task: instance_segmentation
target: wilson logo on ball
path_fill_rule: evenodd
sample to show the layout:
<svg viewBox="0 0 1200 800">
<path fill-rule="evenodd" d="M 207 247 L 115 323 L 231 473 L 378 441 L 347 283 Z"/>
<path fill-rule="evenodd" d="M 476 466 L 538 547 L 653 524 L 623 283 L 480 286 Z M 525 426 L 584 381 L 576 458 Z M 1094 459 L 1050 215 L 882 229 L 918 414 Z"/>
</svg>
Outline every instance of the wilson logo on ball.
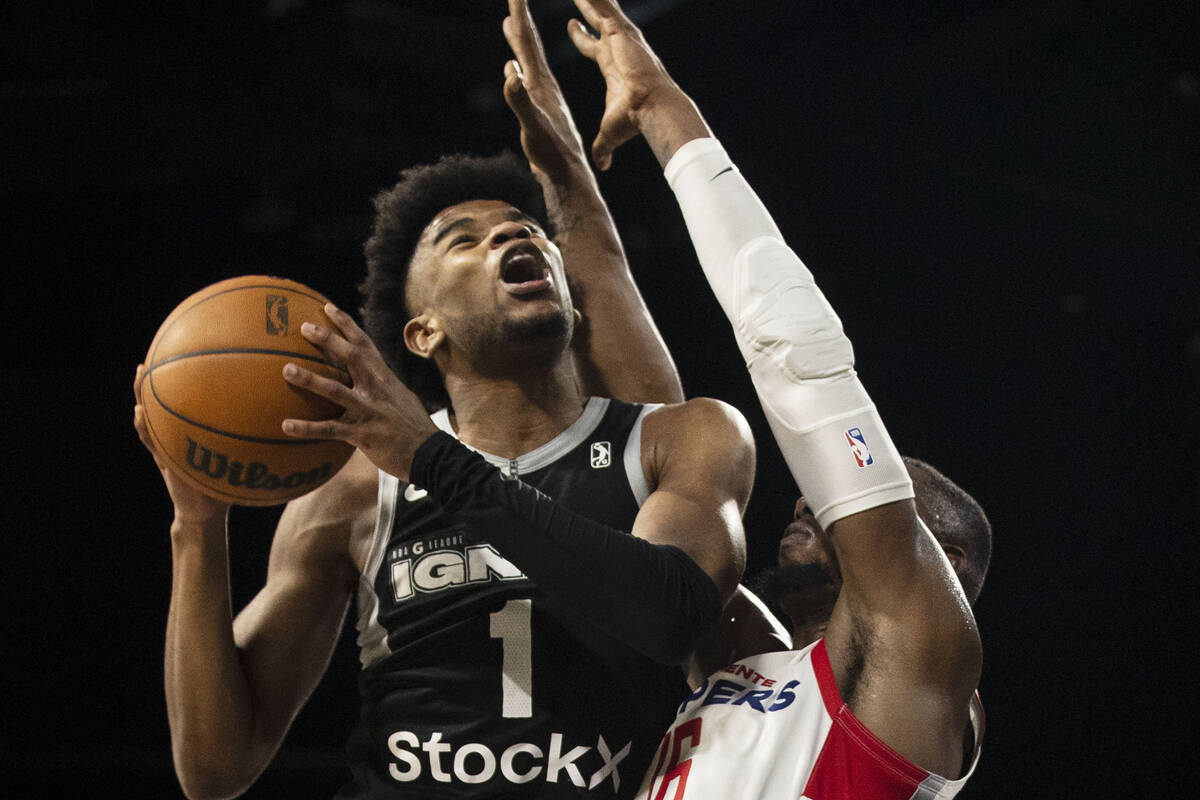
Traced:
<svg viewBox="0 0 1200 800">
<path fill-rule="evenodd" d="M 275 473 L 265 463 L 254 461 L 247 465 L 212 450 L 187 437 L 186 463 L 188 467 L 214 480 L 226 480 L 230 485 L 269 491 L 282 487 L 290 489 L 319 484 L 333 475 L 333 464 L 328 462 L 308 470 L 293 472 L 283 477 Z"/>
<path fill-rule="evenodd" d="M 286 296 L 269 294 L 266 297 L 266 310 L 265 321 L 267 334 L 285 337 L 288 333 L 288 300 Z"/>
</svg>

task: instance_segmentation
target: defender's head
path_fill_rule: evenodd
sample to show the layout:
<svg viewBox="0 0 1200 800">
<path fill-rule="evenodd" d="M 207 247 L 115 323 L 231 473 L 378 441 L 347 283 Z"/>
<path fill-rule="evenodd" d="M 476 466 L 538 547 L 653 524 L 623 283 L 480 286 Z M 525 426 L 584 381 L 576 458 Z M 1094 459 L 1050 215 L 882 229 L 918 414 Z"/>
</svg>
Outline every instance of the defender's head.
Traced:
<svg viewBox="0 0 1200 800">
<path fill-rule="evenodd" d="M 453 354 L 481 372 L 503 373 L 524 361 L 562 352 L 570 338 L 575 313 L 540 187 L 522 160 L 508 152 L 493 157 L 447 156 L 434 163 L 405 170 L 396 185 L 376 196 L 373 231 L 365 246 L 367 276 L 361 285 L 364 326 L 391 366 L 431 411 L 450 405 L 439 363 L 446 364 Z"/>
<path fill-rule="evenodd" d="M 811 622 L 819 618 L 827 620 L 841 587 L 842 579 L 831 537 L 817 522 L 803 498 L 796 501 L 792 522 L 786 527 L 779 546 L 778 565 L 759 576 L 758 591 L 771 605 L 796 620 L 801 618 Z M 973 605 L 979 596 L 990 561 L 992 545 L 991 526 L 982 508 L 968 493 L 926 462 L 906 456 L 903 461 L 913 481 L 917 511 L 945 552 L 962 585 L 967 600 Z"/>
</svg>

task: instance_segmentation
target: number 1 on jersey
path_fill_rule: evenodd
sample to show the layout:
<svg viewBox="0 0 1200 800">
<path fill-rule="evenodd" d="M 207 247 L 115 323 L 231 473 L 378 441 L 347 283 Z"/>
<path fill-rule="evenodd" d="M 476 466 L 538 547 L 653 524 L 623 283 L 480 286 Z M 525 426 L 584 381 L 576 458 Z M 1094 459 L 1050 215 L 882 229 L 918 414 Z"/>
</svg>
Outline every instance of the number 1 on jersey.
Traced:
<svg viewBox="0 0 1200 800">
<path fill-rule="evenodd" d="M 502 716 L 506 718 L 527 718 L 532 716 L 531 602 L 531 598 L 509 600 L 499 611 L 490 614 L 490 637 L 501 639 L 503 654 L 501 676 L 502 700 Z"/>
</svg>

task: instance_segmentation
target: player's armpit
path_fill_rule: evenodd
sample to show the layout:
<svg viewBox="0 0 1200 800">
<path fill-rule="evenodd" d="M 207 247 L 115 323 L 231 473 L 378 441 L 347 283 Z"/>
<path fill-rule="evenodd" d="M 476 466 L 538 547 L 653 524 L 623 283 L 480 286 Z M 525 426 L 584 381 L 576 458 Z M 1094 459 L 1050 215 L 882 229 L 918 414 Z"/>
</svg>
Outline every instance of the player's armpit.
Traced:
<svg viewBox="0 0 1200 800">
<path fill-rule="evenodd" d="M 681 404 L 665 407 L 647 415 L 643 424 L 643 468 L 652 490 L 634 522 L 633 534 L 656 544 L 673 545 L 684 551 L 716 584 L 724 602 L 732 596 L 745 568 L 745 540 L 741 517 L 750 496 L 756 464 L 753 437 L 745 418 L 729 404 L 708 398 L 696 398 Z"/>
<path fill-rule="evenodd" d="M 961 765 L 961 736 L 968 723 L 969 704 L 980 676 L 982 654 L 977 626 L 958 581 L 940 546 L 918 518 L 912 500 L 884 505 L 837 520 L 830 529 L 844 583 L 824 638 L 839 690 L 855 715 L 888 745 L 919 766 L 953 779 Z"/>
<path fill-rule="evenodd" d="M 912 499 L 882 505 L 835 521 L 829 528 L 843 581 L 838 603 L 876 640 L 906 655 L 906 660 L 921 664 L 929 679 L 949 684 L 960 683 L 968 698 L 976 686 L 980 647 L 978 632 L 969 604 L 941 546 L 918 517 Z"/>
</svg>

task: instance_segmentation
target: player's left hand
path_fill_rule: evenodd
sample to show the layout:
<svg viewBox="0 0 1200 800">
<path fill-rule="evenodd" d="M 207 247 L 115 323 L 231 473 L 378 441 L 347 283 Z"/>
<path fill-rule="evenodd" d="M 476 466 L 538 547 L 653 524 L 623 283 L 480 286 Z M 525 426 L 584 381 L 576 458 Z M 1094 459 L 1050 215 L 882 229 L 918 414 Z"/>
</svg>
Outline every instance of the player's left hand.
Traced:
<svg viewBox="0 0 1200 800">
<path fill-rule="evenodd" d="M 324 310 L 334 327 L 305 323 L 300 330 L 306 338 L 335 360 L 344 363 L 352 381 L 350 386 L 316 374 L 294 363 L 284 366 L 284 378 L 293 385 L 314 393 L 346 409 L 339 418 L 321 421 L 289 419 L 283 421 L 283 432 L 299 438 L 344 440 L 358 448 L 381 470 L 407 481 L 415 450 L 437 429 L 419 400 L 390 369 L 373 342 L 351 317 L 331 304 L 327 304 Z"/>
<path fill-rule="evenodd" d="M 520 124 L 522 148 L 534 173 L 544 185 L 563 186 L 582 174 L 591 175 L 587 162 L 587 154 L 561 89 L 549 67 L 542 42 L 529 10 L 527 0 L 508 0 L 509 14 L 503 21 L 502 29 L 515 58 L 505 64 L 504 98 Z"/>
</svg>

